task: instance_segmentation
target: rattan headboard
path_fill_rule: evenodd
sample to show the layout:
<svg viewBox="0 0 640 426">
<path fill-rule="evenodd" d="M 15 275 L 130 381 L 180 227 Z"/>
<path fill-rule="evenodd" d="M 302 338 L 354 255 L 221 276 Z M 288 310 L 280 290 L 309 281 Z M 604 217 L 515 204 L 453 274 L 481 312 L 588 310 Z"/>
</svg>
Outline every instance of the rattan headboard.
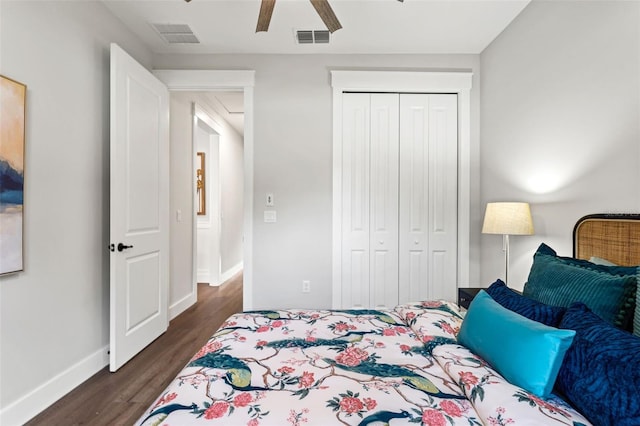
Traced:
<svg viewBox="0 0 640 426">
<path fill-rule="evenodd" d="M 594 214 L 583 217 L 576 223 L 573 233 L 574 246 L 573 257 L 587 260 L 593 256 L 605 259 L 619 265 L 628 266 L 640 265 L 640 214 Z"/>
</svg>

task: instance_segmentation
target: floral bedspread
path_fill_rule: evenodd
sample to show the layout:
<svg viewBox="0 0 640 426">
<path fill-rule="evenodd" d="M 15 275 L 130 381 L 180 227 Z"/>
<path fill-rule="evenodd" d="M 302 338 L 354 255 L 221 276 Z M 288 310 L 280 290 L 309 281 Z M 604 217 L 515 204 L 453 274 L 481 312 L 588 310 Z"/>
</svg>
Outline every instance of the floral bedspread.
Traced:
<svg viewBox="0 0 640 426">
<path fill-rule="evenodd" d="M 176 426 L 196 424 L 219 425 L 276 426 L 321 425 L 387 425 L 418 424 L 438 426 L 453 425 L 589 425 L 588 421 L 558 398 L 542 401 L 505 381 L 483 361 L 456 343 L 455 336 L 464 317 L 457 306 L 447 302 L 424 302 L 399 306 L 392 310 L 361 310 L 315 311 L 287 310 L 246 312 L 231 316 L 191 360 L 136 424 Z"/>
</svg>

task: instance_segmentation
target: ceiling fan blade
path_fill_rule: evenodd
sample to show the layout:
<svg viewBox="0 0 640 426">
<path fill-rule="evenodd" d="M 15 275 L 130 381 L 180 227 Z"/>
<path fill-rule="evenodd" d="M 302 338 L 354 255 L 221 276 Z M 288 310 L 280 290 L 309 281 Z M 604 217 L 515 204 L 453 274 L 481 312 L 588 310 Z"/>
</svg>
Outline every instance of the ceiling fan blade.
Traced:
<svg viewBox="0 0 640 426">
<path fill-rule="evenodd" d="M 327 0 L 310 0 L 312 4 L 323 21 L 327 27 L 328 30 L 332 33 L 342 28 L 342 25 L 341 25 Z"/>
<path fill-rule="evenodd" d="M 276 0 L 262 0 L 256 29 L 256 33 L 257 32 L 265 31 L 264 32 L 268 31 L 268 30 Z"/>
</svg>

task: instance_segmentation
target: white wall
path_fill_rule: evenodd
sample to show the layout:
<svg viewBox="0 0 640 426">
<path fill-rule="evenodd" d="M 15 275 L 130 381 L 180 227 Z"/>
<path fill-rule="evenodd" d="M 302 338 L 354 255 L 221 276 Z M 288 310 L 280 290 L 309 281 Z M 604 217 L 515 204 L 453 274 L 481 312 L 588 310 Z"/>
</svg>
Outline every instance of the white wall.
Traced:
<svg viewBox="0 0 640 426">
<path fill-rule="evenodd" d="M 27 102 L 25 189 L 25 271 L 0 278 L 0 423 L 4 425 L 20 424 L 107 364 L 109 333 L 109 257 L 108 253 L 109 177 L 109 42 L 116 42 L 146 66 L 150 66 L 151 54 L 98 2 L 4 1 L 0 1 L 0 73 L 28 85 Z"/>
<path fill-rule="evenodd" d="M 480 216 L 477 195 L 479 190 L 478 175 L 479 59 L 478 55 L 200 55 L 157 55 L 154 59 L 154 69 L 256 69 L 254 96 L 254 190 L 253 299 L 255 308 L 280 307 L 331 307 L 332 97 L 329 71 L 333 69 L 378 69 L 473 70 L 475 74 L 472 92 L 472 214 L 473 218 Z M 266 192 L 274 193 L 278 223 L 263 223 Z M 472 224 L 472 247 L 478 247 L 479 219 Z M 472 250 L 472 276 L 478 277 L 478 250 Z M 308 295 L 301 292 L 301 280 L 311 280 L 312 291 Z"/>
<path fill-rule="evenodd" d="M 228 123 L 222 122 L 223 133 L 220 140 L 220 161 L 221 203 L 222 224 L 220 245 L 221 255 L 221 271 L 223 280 L 229 277 L 243 267 L 243 237 L 244 203 L 243 199 L 244 191 L 244 139 Z"/>
<path fill-rule="evenodd" d="M 587 214 L 605 212 L 639 212 L 640 206 L 640 2 L 580 1 L 533 1 L 481 55 L 482 80 L 481 121 L 481 206 L 490 201 L 530 201 L 536 234 L 532 236 L 515 236 L 511 238 L 510 286 L 521 288 L 526 280 L 535 250 L 541 242 L 546 242 L 562 255 L 572 255 L 572 230 L 576 220 Z M 503 275 L 504 264 L 500 236 L 483 235 L 481 248 L 481 285 L 487 285 Z"/>
<path fill-rule="evenodd" d="M 222 260 L 221 275 L 224 277 L 242 265 L 243 205 L 243 138 L 208 104 L 205 96 L 198 92 L 183 92 L 177 91 L 171 93 L 171 198 L 171 290 L 170 307 L 182 300 L 192 300 L 193 241 L 192 237 L 193 215 L 193 185 L 192 146 L 193 125 L 192 104 L 197 103 L 216 123 L 216 130 L 219 134 L 220 158 L 221 200 L 223 218 L 222 222 L 220 252 Z M 176 210 L 182 211 L 182 221 L 177 223 Z M 182 311 L 182 305 L 173 315 Z"/>
<path fill-rule="evenodd" d="M 170 295 L 169 299 L 170 313 L 170 318 L 173 318 L 197 300 L 197 295 L 194 288 L 193 265 L 193 201 L 193 164 L 192 141 L 193 125 L 192 106 L 188 99 L 179 98 L 171 94 L 170 99 L 170 247 Z M 177 216 L 177 211 L 181 211 L 181 220 Z"/>
</svg>

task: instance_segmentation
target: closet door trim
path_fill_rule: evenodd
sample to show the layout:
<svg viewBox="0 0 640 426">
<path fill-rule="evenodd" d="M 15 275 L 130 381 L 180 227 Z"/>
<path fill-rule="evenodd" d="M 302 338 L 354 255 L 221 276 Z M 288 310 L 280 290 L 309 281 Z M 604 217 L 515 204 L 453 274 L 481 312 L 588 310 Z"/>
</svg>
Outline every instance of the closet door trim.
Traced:
<svg viewBox="0 0 640 426">
<path fill-rule="evenodd" d="M 473 72 L 424 72 L 402 71 L 334 71 L 330 73 L 333 92 L 333 212 L 332 221 L 333 225 L 332 236 L 332 307 L 337 309 L 342 307 L 342 216 L 342 109 L 344 92 L 402 92 L 425 93 L 448 93 L 457 94 L 458 122 L 458 212 L 457 283 L 469 283 L 470 195 L 470 176 L 471 126 L 470 113 L 471 107 L 470 92 Z"/>
</svg>

